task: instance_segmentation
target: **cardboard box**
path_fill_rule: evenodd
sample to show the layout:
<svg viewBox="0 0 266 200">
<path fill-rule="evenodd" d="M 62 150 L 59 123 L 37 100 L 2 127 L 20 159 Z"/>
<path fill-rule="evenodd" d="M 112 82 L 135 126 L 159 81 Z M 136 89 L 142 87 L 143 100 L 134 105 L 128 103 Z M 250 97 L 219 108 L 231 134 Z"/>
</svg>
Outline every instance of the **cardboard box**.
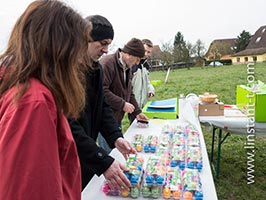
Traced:
<svg viewBox="0 0 266 200">
<path fill-rule="evenodd" d="M 266 94 L 264 93 L 256 93 L 248 89 L 246 86 L 242 85 L 237 85 L 236 98 L 236 104 L 239 109 L 249 117 L 254 116 L 256 122 L 266 122 L 266 111 L 265 113 L 266 107 Z"/>
<path fill-rule="evenodd" d="M 201 103 L 199 105 L 199 116 L 223 116 L 224 114 L 224 103 L 220 102 L 218 103 L 210 103 L 206 104 L 205 102 L 205 104 Z"/>
<path fill-rule="evenodd" d="M 177 117 L 178 110 L 177 107 L 177 98 L 172 98 L 174 99 L 170 99 L 159 101 L 148 101 L 142 110 L 142 114 L 143 113 L 148 117 L 151 119 L 157 119 L 155 118 L 164 119 L 176 119 Z"/>
</svg>

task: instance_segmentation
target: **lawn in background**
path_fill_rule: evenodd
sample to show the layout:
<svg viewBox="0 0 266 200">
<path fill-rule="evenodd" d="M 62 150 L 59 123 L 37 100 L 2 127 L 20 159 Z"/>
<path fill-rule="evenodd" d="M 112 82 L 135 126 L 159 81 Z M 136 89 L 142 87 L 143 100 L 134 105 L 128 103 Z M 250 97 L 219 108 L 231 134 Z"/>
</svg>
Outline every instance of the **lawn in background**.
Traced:
<svg viewBox="0 0 266 200">
<path fill-rule="evenodd" d="M 246 137 L 241 135 L 231 134 L 226 140 L 222 146 L 220 178 L 215 178 L 214 172 L 213 174 L 217 195 L 219 200 L 261 200 L 266 199 L 264 192 L 266 191 L 266 186 L 265 182 L 266 176 L 266 137 L 256 137 L 255 143 L 256 153 L 254 159 L 255 160 L 254 177 L 255 183 L 247 185 L 247 153 L 244 147 L 246 141 Z M 236 85 L 247 83 L 247 65 L 229 65 L 231 66 L 207 67 L 195 67 L 188 69 L 171 70 L 168 79 L 167 83 L 155 87 L 156 93 L 152 100 L 160 100 L 177 97 L 182 93 L 186 95 L 190 93 L 201 94 L 205 92 L 213 93 L 217 94 L 220 100 L 227 104 L 236 104 Z M 266 82 L 266 63 L 258 63 L 254 65 L 255 79 Z M 159 72 L 150 72 L 150 80 L 161 80 L 164 82 L 167 71 L 161 71 Z M 208 153 L 210 153 L 211 141 L 212 134 L 206 130 L 204 126 L 202 126 L 205 141 Z M 126 114 L 123 121 L 123 131 L 125 132 L 129 125 Z M 203 187 L 209 187 L 204 185 Z"/>
</svg>

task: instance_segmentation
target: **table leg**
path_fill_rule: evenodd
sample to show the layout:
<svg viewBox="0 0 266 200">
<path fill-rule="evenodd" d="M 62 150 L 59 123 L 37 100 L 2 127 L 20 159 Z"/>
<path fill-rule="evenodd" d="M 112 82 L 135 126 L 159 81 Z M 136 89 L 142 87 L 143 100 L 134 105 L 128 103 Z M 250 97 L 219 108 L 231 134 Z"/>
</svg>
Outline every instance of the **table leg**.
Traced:
<svg viewBox="0 0 266 200">
<path fill-rule="evenodd" d="M 219 177 L 220 171 L 220 161 L 221 153 L 221 149 L 222 141 L 221 143 L 222 139 L 222 129 L 219 129 L 218 142 L 218 150 L 217 157 L 216 172 L 216 177 Z"/>
<path fill-rule="evenodd" d="M 218 179 L 220 172 L 220 167 L 221 151 L 221 147 L 223 143 L 230 134 L 228 131 L 225 136 L 222 138 L 222 129 L 219 128 L 218 144 L 218 148 L 217 159 L 216 172 L 216 176 Z"/>
<path fill-rule="evenodd" d="M 213 127 L 212 134 L 212 140 L 211 147 L 211 151 L 210 160 L 212 164 L 213 162 L 214 148 L 214 143 L 215 137 L 216 127 Z"/>
</svg>

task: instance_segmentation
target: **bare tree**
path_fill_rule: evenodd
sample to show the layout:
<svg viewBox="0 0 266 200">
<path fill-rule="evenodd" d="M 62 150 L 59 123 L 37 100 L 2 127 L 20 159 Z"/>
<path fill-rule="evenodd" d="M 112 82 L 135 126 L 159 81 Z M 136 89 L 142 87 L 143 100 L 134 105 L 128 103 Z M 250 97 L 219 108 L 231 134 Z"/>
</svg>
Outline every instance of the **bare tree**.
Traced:
<svg viewBox="0 0 266 200">
<path fill-rule="evenodd" d="M 172 52 L 173 54 L 173 45 L 172 47 L 171 42 L 165 42 L 167 43 L 163 43 L 162 46 L 162 53 L 161 58 L 166 65 L 173 63 L 174 60 L 173 59 Z"/>
<path fill-rule="evenodd" d="M 220 59 L 222 54 L 220 52 L 218 47 L 217 46 L 213 46 L 213 47 L 210 51 L 210 56 L 214 62 L 214 68 L 215 66 L 215 61 Z"/>
<path fill-rule="evenodd" d="M 194 45 L 196 57 L 200 57 L 203 58 L 205 54 L 206 50 L 206 49 L 203 42 L 199 39 L 195 42 L 197 43 Z"/>
<path fill-rule="evenodd" d="M 194 46 L 195 55 L 196 59 L 196 65 L 199 66 L 203 66 L 205 65 L 205 61 L 204 56 L 206 52 L 206 49 L 203 42 L 199 39 L 196 42 L 196 44 Z"/>
<path fill-rule="evenodd" d="M 190 69 L 190 65 L 191 57 L 195 54 L 195 50 L 193 45 L 191 44 L 193 43 L 187 42 L 186 41 L 186 45 L 184 49 L 184 62 L 186 62 L 186 66 L 189 70 Z"/>
</svg>

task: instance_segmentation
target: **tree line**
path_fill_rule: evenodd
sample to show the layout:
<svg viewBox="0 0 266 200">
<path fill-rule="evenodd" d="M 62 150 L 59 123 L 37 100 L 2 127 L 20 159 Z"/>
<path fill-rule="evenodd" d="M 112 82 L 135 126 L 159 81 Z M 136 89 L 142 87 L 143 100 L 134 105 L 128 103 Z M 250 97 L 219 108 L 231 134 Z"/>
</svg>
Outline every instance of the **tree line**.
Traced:
<svg viewBox="0 0 266 200">
<path fill-rule="evenodd" d="M 161 47 L 162 54 L 161 55 L 161 60 L 163 61 L 164 65 L 170 65 L 174 63 L 178 63 L 182 62 L 189 63 L 193 62 L 196 66 L 201 66 L 205 64 L 205 59 L 206 49 L 204 44 L 199 38 L 194 45 L 188 41 L 185 41 L 183 34 L 181 32 L 177 32 L 177 33 L 174 38 L 174 42 L 173 43 L 169 42 L 163 43 Z M 248 32 L 244 30 L 237 36 L 235 44 L 232 50 L 232 53 L 236 53 L 245 49 L 247 46 L 252 36 L 249 32 Z M 221 45 L 215 48 L 212 53 L 214 53 L 217 55 L 223 55 L 225 48 L 229 48 Z M 217 59 L 220 56 L 216 56 Z"/>
</svg>

